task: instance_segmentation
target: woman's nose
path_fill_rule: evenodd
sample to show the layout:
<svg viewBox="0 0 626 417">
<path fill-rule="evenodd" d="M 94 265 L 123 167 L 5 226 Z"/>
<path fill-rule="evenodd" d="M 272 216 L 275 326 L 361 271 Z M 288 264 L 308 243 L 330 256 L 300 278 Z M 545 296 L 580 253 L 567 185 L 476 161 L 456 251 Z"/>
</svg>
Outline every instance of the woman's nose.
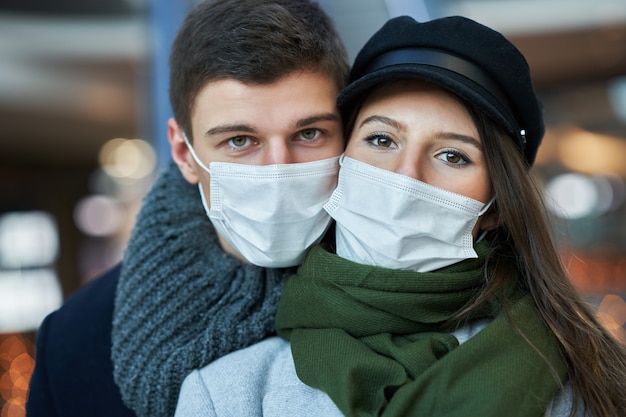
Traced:
<svg viewBox="0 0 626 417">
<path fill-rule="evenodd" d="M 422 177 L 419 163 L 417 155 L 403 155 L 399 160 L 394 171 L 399 174 L 421 181 Z"/>
</svg>

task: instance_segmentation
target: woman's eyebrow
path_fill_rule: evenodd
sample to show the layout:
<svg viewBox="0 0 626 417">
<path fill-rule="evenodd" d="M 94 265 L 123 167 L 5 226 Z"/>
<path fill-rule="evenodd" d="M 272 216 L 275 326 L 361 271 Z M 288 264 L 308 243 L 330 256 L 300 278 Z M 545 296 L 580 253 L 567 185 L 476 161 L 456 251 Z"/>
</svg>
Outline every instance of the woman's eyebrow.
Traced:
<svg viewBox="0 0 626 417">
<path fill-rule="evenodd" d="M 460 141 L 471 145 L 480 150 L 484 149 L 481 142 L 474 137 L 453 132 L 443 131 L 437 134 L 437 138 L 442 139 L 450 139 Z M 401 131 L 405 131 L 405 126 L 397 120 L 385 116 L 377 115 L 373 115 L 364 119 L 359 126 L 359 128 L 370 123 L 382 123 Z"/>
<path fill-rule="evenodd" d="M 376 123 L 376 122 L 385 124 L 398 130 L 404 131 L 405 129 L 404 125 L 399 122 L 398 121 L 388 117 L 379 115 L 373 115 L 364 119 L 359 126 L 359 128 L 367 124 L 372 123 Z"/>
<path fill-rule="evenodd" d="M 454 140 L 469 144 L 475 147 L 480 150 L 483 150 L 482 142 L 471 136 L 452 132 L 443 131 L 438 134 L 437 138 L 441 139 Z"/>
</svg>

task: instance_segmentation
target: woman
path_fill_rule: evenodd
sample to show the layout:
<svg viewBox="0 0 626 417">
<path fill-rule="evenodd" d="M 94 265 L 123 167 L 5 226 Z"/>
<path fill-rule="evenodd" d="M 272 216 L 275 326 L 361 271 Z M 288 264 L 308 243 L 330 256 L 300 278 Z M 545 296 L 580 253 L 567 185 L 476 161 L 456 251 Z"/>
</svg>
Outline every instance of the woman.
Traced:
<svg viewBox="0 0 626 417">
<path fill-rule="evenodd" d="M 224 358 L 186 378 L 179 400 L 178 415 L 222 415 L 231 412 L 241 415 L 453 416 L 626 416 L 626 401 L 622 394 L 626 373 L 626 351 L 601 326 L 573 288 L 559 260 L 540 195 L 528 172 L 544 132 L 542 114 L 523 55 L 499 33 L 462 17 L 451 17 L 420 24 L 407 16 L 390 20 L 362 49 L 351 72 L 351 82 L 337 100 L 347 123 L 348 144 L 339 177 L 339 185 L 326 209 L 336 221 L 336 255 L 321 247 L 311 249 L 297 275 L 289 279 L 281 299 L 276 322 L 278 334 L 290 344 L 276 337 Z"/>
</svg>

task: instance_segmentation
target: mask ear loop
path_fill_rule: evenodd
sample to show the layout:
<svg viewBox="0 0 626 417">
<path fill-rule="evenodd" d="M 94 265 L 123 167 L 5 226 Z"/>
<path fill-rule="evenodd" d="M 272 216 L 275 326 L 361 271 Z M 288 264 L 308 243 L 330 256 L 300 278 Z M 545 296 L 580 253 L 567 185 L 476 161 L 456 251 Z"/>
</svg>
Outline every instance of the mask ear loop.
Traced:
<svg viewBox="0 0 626 417">
<path fill-rule="evenodd" d="M 203 190 L 202 185 L 201 183 L 198 183 L 198 188 L 201 199 L 202 204 L 204 208 L 205 212 L 208 217 L 211 217 L 211 212 L 208 206 L 207 201 L 205 197 L 205 194 Z"/>
<path fill-rule="evenodd" d="M 204 165 L 195 152 L 192 146 L 185 133 L 183 131 L 183 137 L 188 149 L 190 152 L 195 162 L 204 170 L 208 173 L 210 174 L 210 169 L 206 166 Z"/>
<path fill-rule="evenodd" d="M 203 164 L 198 157 L 193 148 L 185 133 L 183 131 L 183 137 L 187 147 L 191 154 L 195 162 L 205 171 L 210 174 L 210 169 Z M 210 217 L 210 210 L 208 206 L 202 186 L 202 184 L 198 181 L 198 186 L 199 192 L 201 199 L 206 215 Z"/>
<path fill-rule="evenodd" d="M 487 202 L 479 212 L 478 215 L 478 217 L 480 217 L 486 213 L 495 201 L 496 197 L 494 196 Z"/>
<path fill-rule="evenodd" d="M 496 198 L 494 195 L 485 205 L 480 211 L 477 216 L 480 217 L 483 215 L 490 209 Z M 480 235 L 475 242 L 476 243 L 480 242 L 480 241 L 484 240 L 484 239 L 489 231 L 488 230 L 484 230 Z"/>
</svg>

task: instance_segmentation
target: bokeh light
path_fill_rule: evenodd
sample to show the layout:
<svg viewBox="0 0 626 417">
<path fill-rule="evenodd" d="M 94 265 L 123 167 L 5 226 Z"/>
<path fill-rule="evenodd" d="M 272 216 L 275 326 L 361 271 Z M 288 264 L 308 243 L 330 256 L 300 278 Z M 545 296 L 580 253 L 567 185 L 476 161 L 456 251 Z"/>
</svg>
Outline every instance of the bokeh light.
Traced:
<svg viewBox="0 0 626 417">
<path fill-rule="evenodd" d="M 124 213 L 122 207 L 114 198 L 104 195 L 88 196 L 80 200 L 76 206 L 74 212 L 75 225 L 84 233 L 91 236 L 99 237 L 112 235 L 118 232 L 122 226 L 124 219 Z"/>
<path fill-rule="evenodd" d="M 57 227 L 55 221 L 51 215 L 45 212 L 37 211 L 30 212 L 9 212 L 0 216 L 0 268 L 14 268 L 37 267 L 52 264 L 57 258 L 59 247 L 59 240 Z"/>
<path fill-rule="evenodd" d="M 17 334 L 13 335 L 0 335 L 0 417 L 23 417 L 27 414 L 25 410 L 29 384 L 35 364 L 34 357 L 34 346 L 32 341 L 22 335 Z"/>
<path fill-rule="evenodd" d="M 55 220 L 49 213 L 38 211 L 10 212 L 0 216 L 0 333 L 30 331 L 36 329 L 47 314 L 60 306 L 63 296 L 57 275 L 53 267 L 57 259 L 59 250 L 59 235 Z"/>
<path fill-rule="evenodd" d="M 600 303 L 597 312 L 599 321 L 612 335 L 622 342 L 626 344 L 626 331 L 624 328 L 626 321 L 626 302 L 619 296 L 615 294 L 606 294 Z"/>
<path fill-rule="evenodd" d="M 584 173 L 592 175 L 596 174 L 607 175 L 617 175 L 626 176 L 626 163 L 624 163 L 624 155 L 626 155 L 626 142 L 620 138 L 594 133 L 578 128 L 564 129 L 559 139 L 558 150 L 558 157 L 562 164 L 569 169 L 575 172 Z"/>
<path fill-rule="evenodd" d="M 592 216 L 599 216 L 611 211 L 615 210 L 623 205 L 626 192 L 623 180 L 616 175 L 597 175 L 591 176 L 578 173 L 564 173 L 551 178 L 546 185 L 546 204 L 549 210 L 558 217 L 569 219 L 577 219 Z"/>
<path fill-rule="evenodd" d="M 546 187 L 547 196 L 546 201 L 547 206 L 556 216 L 564 218 L 579 218 L 588 216 L 592 214 L 599 198 L 597 188 L 591 179 L 583 175 L 574 173 L 568 173 L 557 176 L 549 181 Z"/>
<path fill-rule="evenodd" d="M 130 139 L 116 138 L 110 140 L 103 145 L 100 151 L 99 156 L 100 165 L 105 172 L 112 177 L 117 178 L 140 179 L 149 176 L 155 168 L 156 164 L 156 155 L 154 149 L 148 142 L 138 139 Z"/>
<path fill-rule="evenodd" d="M 23 332 L 37 329 L 46 315 L 60 306 L 63 300 L 63 294 L 56 273 L 50 268 L 42 269 L 0 271 L 0 333 L 7 332 Z"/>
</svg>

